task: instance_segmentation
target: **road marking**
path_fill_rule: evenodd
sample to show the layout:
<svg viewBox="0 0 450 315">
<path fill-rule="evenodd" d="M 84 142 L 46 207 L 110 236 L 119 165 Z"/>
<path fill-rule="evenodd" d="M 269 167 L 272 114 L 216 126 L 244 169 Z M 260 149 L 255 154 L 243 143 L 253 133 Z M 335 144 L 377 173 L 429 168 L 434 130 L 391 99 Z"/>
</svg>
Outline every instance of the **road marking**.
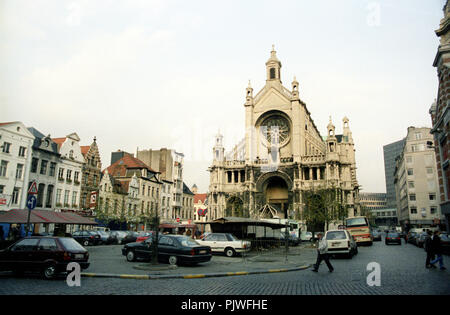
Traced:
<svg viewBox="0 0 450 315">
<path fill-rule="evenodd" d="M 204 278 L 206 276 L 203 274 L 198 274 L 196 275 L 186 275 L 182 277 L 186 279 L 200 278 Z"/>
</svg>

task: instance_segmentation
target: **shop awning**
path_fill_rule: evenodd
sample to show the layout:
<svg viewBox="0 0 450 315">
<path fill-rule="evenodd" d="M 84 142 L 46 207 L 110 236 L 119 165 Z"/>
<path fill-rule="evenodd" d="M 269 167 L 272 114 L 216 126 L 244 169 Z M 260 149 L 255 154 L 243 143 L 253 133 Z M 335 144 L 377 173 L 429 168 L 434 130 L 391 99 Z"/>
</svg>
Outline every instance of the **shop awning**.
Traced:
<svg viewBox="0 0 450 315">
<path fill-rule="evenodd" d="M 163 223 L 159 225 L 159 228 L 169 228 L 169 229 L 173 228 L 177 228 L 178 226 L 178 225 L 166 223 Z"/>
<path fill-rule="evenodd" d="M 47 210 L 32 210 L 30 216 L 30 223 L 33 224 L 40 223 L 67 224 L 90 225 L 97 225 L 98 223 L 88 218 L 78 215 L 74 213 L 64 212 L 58 212 Z M 21 224 L 26 224 L 28 217 L 28 210 L 22 209 L 13 209 L 6 212 L 0 214 L 0 223 Z"/>
</svg>

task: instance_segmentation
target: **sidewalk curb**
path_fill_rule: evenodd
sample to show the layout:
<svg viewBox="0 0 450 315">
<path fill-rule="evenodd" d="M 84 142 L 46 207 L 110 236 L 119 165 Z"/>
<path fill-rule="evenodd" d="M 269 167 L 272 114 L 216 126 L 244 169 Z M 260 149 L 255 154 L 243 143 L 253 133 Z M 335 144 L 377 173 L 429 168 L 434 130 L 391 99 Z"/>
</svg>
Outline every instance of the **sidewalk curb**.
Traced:
<svg viewBox="0 0 450 315">
<path fill-rule="evenodd" d="M 232 276 L 249 275 L 258 274 L 275 273 L 284 272 L 299 271 L 307 269 L 312 265 L 305 265 L 293 268 L 287 268 L 273 269 L 254 271 L 227 272 L 223 273 L 196 274 L 189 274 L 167 275 L 152 275 L 120 274 L 96 273 L 81 273 L 81 277 L 107 278 L 118 278 L 125 279 L 146 280 L 169 279 L 191 279 L 204 278 L 219 277 Z"/>
</svg>

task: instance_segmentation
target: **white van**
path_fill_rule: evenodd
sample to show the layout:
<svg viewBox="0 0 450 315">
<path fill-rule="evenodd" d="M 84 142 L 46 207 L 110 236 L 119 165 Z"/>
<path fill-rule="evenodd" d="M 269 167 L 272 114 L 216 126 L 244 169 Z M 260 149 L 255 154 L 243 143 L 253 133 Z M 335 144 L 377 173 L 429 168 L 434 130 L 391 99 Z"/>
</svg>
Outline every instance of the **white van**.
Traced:
<svg viewBox="0 0 450 315">
<path fill-rule="evenodd" d="M 347 230 L 330 230 L 326 232 L 325 237 L 328 247 L 327 254 L 344 254 L 351 258 L 358 253 L 357 245 L 354 239 Z"/>
</svg>

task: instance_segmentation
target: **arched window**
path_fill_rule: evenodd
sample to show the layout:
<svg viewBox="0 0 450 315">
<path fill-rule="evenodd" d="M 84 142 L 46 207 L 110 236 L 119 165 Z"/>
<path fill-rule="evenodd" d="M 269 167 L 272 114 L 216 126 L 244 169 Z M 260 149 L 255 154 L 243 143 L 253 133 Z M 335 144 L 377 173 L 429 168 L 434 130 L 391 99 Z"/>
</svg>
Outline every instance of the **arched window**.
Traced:
<svg viewBox="0 0 450 315">
<path fill-rule="evenodd" d="M 274 68 L 270 68 L 270 79 L 275 79 L 276 77 L 276 69 Z"/>
</svg>

